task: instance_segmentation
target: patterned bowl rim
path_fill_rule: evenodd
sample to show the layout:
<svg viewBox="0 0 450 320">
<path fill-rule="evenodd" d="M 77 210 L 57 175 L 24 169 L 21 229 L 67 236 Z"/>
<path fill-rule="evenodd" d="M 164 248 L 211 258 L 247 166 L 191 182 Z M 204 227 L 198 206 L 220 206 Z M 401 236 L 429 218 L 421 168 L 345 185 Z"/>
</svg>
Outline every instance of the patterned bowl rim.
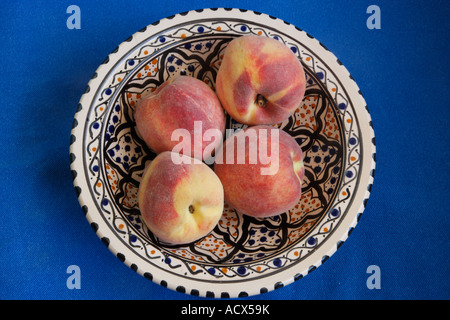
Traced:
<svg viewBox="0 0 450 320">
<path fill-rule="evenodd" d="M 376 159 L 375 137 L 369 110 L 360 90 L 353 78 L 340 61 L 320 42 L 299 28 L 276 17 L 254 11 L 232 8 L 209 8 L 180 13 L 157 21 L 137 32 L 118 46 L 96 70 L 79 102 L 73 122 L 70 141 L 70 158 L 73 183 L 81 206 L 89 223 L 101 240 L 113 254 L 134 271 L 156 283 L 173 290 L 197 296 L 223 298 L 245 297 L 271 291 L 287 285 L 301 278 L 317 268 L 333 254 L 346 240 L 357 224 L 366 206 L 373 183 Z M 105 78 L 112 68 L 122 60 L 125 54 L 147 39 L 184 23 L 203 20 L 214 21 L 220 19 L 237 19 L 241 21 L 256 22 L 279 31 L 292 37 L 302 43 L 306 43 L 332 70 L 342 84 L 351 100 L 359 127 L 360 139 L 359 143 L 361 159 L 357 187 L 351 198 L 346 203 L 346 215 L 341 220 L 338 228 L 326 238 L 326 240 L 309 255 L 293 267 L 283 269 L 276 273 L 242 282 L 220 282 L 199 281 L 185 277 L 179 278 L 176 274 L 153 268 L 145 261 L 129 250 L 108 227 L 108 223 L 101 217 L 94 199 L 91 193 L 82 191 L 89 189 L 86 173 L 87 169 L 83 161 L 83 140 L 88 120 L 89 110 L 98 88 L 102 86 Z"/>
</svg>

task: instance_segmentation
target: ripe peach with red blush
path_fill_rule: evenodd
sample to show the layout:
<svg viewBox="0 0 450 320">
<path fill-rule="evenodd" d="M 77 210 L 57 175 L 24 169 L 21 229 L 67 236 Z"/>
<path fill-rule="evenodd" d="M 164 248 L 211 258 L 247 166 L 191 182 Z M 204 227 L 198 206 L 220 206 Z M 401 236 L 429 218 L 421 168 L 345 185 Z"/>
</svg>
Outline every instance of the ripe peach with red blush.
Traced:
<svg viewBox="0 0 450 320">
<path fill-rule="evenodd" d="M 275 39 L 262 36 L 246 35 L 234 39 L 227 45 L 216 79 L 216 92 L 224 108 L 231 117 L 241 123 L 249 125 L 272 124 L 282 122 L 291 116 L 300 104 L 304 96 L 306 86 L 306 82 L 303 68 L 299 60 L 287 46 Z"/>
<path fill-rule="evenodd" d="M 194 128 L 195 122 L 201 123 L 201 134 L 210 129 L 223 133 L 225 129 L 225 116 L 224 111 L 215 93 L 207 84 L 200 80 L 190 76 L 177 76 L 166 81 L 162 84 L 154 91 L 144 96 L 137 102 L 135 112 L 135 117 L 137 132 L 151 150 L 156 153 L 160 153 L 164 151 L 172 151 L 179 142 L 171 137 L 176 129 L 184 129 L 190 135 L 192 148 L 187 152 L 183 149 L 183 154 L 203 160 L 203 152 L 208 145 L 213 144 L 214 149 L 220 145 L 221 141 L 214 141 L 212 142 L 204 141 L 194 146 Z M 198 152 L 194 152 L 194 147 L 199 148 Z"/>
<path fill-rule="evenodd" d="M 166 151 L 159 154 L 144 170 L 138 193 L 138 201 L 141 214 L 143 220 L 153 234 L 160 240 L 172 244 L 181 244 L 193 242 L 209 234 L 217 224 L 223 212 L 224 202 L 223 188 L 221 182 L 212 169 L 200 160 Z"/>
<path fill-rule="evenodd" d="M 227 139 L 217 154 L 214 170 L 223 184 L 225 201 L 241 213 L 255 217 L 268 217 L 280 214 L 293 208 L 300 200 L 304 175 L 303 153 L 296 140 L 284 131 L 274 127 L 260 125 L 250 127 L 233 135 Z M 239 147 L 239 141 L 243 141 L 243 137 L 246 137 L 245 148 Z M 257 154 L 255 157 L 255 149 Z"/>
</svg>

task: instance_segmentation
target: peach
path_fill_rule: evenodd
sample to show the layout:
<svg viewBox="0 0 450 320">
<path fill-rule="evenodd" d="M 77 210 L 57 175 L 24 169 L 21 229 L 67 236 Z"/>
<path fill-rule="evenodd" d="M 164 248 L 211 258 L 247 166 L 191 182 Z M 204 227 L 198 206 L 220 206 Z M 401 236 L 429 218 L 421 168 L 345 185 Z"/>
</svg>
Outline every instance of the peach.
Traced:
<svg viewBox="0 0 450 320">
<path fill-rule="evenodd" d="M 304 96 L 306 84 L 304 70 L 299 60 L 291 50 L 284 44 L 274 39 L 262 36 L 246 35 L 233 39 L 227 46 L 216 79 L 216 92 L 224 108 L 231 117 L 241 123 L 249 125 L 272 124 L 282 122 L 291 116 L 300 104 Z"/>
<path fill-rule="evenodd" d="M 192 149 L 188 150 L 182 149 L 180 153 L 203 160 L 203 152 L 210 143 L 201 140 L 194 144 L 194 138 L 198 136 L 202 137 L 204 132 L 210 129 L 218 130 L 223 134 L 225 127 L 225 116 L 224 111 L 214 91 L 204 82 L 190 76 L 183 76 L 179 75 L 166 81 L 154 91 L 144 96 L 137 102 L 135 112 L 135 117 L 137 132 L 147 145 L 151 149 L 156 153 L 160 153 L 164 151 L 172 151 L 179 142 L 180 137 L 172 135 L 176 129 L 183 129 L 187 131 L 191 140 Z M 194 122 L 200 122 L 202 132 L 198 135 L 194 135 Z M 222 141 L 214 141 L 212 147 L 217 148 Z M 194 147 L 199 148 L 199 150 L 195 151 Z"/>
<path fill-rule="evenodd" d="M 172 159 L 174 153 L 166 151 L 157 155 L 153 161 L 145 168 L 139 188 L 138 195 L 138 203 L 142 218 L 149 229 L 159 240 L 172 244 L 183 244 L 192 242 L 205 236 L 211 232 L 217 224 L 223 212 L 224 196 L 222 184 L 212 169 L 199 160 L 181 154 L 184 161 L 178 165 Z"/>
<path fill-rule="evenodd" d="M 270 126 L 261 125 L 248 128 L 233 135 L 226 140 L 216 156 L 216 161 L 214 165 L 214 170 L 221 181 L 224 189 L 224 200 L 239 212 L 254 217 L 268 217 L 280 214 L 293 208 L 298 202 L 301 196 L 301 187 L 304 175 L 303 154 L 300 147 L 294 138 L 284 131 Z M 243 148 L 239 141 L 247 141 Z M 265 154 L 270 154 L 269 162 Z M 256 149 L 258 156 L 253 156 Z M 269 170 L 264 174 L 264 168 Z"/>
</svg>

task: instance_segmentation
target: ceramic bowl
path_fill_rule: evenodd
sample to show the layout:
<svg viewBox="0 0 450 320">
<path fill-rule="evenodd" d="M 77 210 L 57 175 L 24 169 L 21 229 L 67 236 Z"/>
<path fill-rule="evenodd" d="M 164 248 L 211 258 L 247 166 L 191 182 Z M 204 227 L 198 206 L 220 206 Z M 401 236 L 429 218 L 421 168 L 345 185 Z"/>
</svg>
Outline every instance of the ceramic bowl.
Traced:
<svg viewBox="0 0 450 320">
<path fill-rule="evenodd" d="M 341 246 L 356 225 L 364 209 L 371 190 L 375 166 L 375 142 L 371 119 L 364 99 L 356 83 L 343 65 L 325 46 L 308 34 L 295 26 L 268 15 L 246 10 L 217 8 L 185 12 L 158 21 L 137 32 L 117 47 L 98 68 L 81 98 L 75 115 L 71 137 L 70 154 L 73 180 L 79 201 L 88 221 L 98 236 L 120 260 L 142 276 L 170 289 L 197 296 L 233 298 L 259 294 L 285 286 L 305 276 L 324 262 Z M 209 235 L 193 243 L 182 245 L 170 245 L 162 243 L 153 236 L 141 219 L 137 198 L 137 193 L 144 168 L 156 155 L 146 146 L 136 133 L 133 110 L 141 96 L 153 90 L 170 77 L 180 74 L 196 77 L 214 88 L 216 75 L 227 44 L 234 38 L 248 34 L 274 38 L 289 47 L 303 64 L 307 82 L 305 97 L 294 114 L 287 120 L 276 125 L 294 137 L 303 150 L 306 169 L 302 196 L 291 210 L 275 217 L 259 219 L 243 215 L 226 204 L 221 220 Z M 227 128 L 239 129 L 245 126 L 227 117 Z"/>
</svg>

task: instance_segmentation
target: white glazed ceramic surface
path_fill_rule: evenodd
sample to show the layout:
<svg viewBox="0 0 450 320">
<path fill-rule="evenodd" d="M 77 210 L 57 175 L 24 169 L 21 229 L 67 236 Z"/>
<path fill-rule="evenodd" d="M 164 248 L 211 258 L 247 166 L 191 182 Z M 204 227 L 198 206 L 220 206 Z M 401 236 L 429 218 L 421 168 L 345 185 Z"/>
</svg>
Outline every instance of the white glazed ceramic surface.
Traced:
<svg viewBox="0 0 450 320">
<path fill-rule="evenodd" d="M 375 168 L 375 141 L 370 116 L 360 90 L 345 67 L 325 46 L 300 29 L 279 19 L 252 11 L 220 8 L 192 11 L 175 15 L 156 22 L 133 35 L 114 50 L 99 67 L 90 81 L 79 103 L 72 129 L 70 152 L 72 174 L 79 201 L 88 221 L 99 237 L 118 258 L 135 271 L 158 284 L 180 292 L 207 297 L 243 297 L 277 289 L 303 277 L 316 268 L 332 255 L 346 239 L 357 223 L 369 197 Z M 292 210 L 272 218 L 260 219 L 244 216 L 227 205 L 218 226 L 206 237 L 190 244 L 173 246 L 159 242 L 146 227 L 141 219 L 137 199 L 137 193 L 144 166 L 156 156 L 145 145 L 136 133 L 133 110 L 140 97 L 174 75 L 185 74 L 202 80 L 214 88 L 215 79 L 226 46 L 234 37 L 250 34 L 274 38 L 288 46 L 303 64 L 307 81 L 305 98 L 294 115 L 282 123 L 276 125 L 293 136 L 302 147 L 306 171 L 301 198 Z M 246 127 L 227 117 L 227 128 L 241 128 Z"/>
</svg>

